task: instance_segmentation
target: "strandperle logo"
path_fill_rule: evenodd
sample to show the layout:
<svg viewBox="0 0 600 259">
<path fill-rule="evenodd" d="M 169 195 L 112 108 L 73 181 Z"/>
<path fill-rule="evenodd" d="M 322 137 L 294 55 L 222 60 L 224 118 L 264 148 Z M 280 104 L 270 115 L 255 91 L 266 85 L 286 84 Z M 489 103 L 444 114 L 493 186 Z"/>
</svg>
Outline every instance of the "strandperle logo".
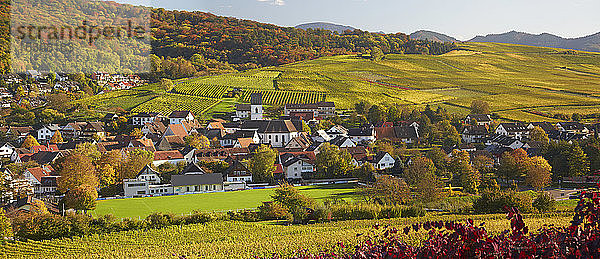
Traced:
<svg viewBox="0 0 600 259">
<path fill-rule="evenodd" d="M 59 26 L 52 25 L 50 26 L 20 25 L 13 29 L 13 34 L 17 38 L 23 40 L 27 39 L 32 40 L 86 40 L 89 45 L 102 38 L 108 40 L 126 38 L 133 38 L 142 39 L 148 36 L 146 28 L 143 26 L 136 26 L 130 19 L 125 26 L 101 26 L 93 25 L 87 21 L 83 21 L 82 25 L 75 27 L 63 25 Z"/>
</svg>

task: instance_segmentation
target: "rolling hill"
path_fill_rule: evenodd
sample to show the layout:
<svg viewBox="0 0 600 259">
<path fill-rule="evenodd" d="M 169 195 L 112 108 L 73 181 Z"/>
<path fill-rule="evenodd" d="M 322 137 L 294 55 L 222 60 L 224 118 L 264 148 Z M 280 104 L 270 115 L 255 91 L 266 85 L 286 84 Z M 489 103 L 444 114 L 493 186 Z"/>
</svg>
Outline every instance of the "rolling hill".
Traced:
<svg viewBox="0 0 600 259">
<path fill-rule="evenodd" d="M 424 30 L 420 30 L 409 35 L 411 39 L 416 40 L 426 40 L 438 42 L 449 42 L 454 43 L 459 42 L 456 38 L 443 34 L 431 31 Z"/>
<path fill-rule="evenodd" d="M 600 55 L 587 52 L 573 52 L 557 49 L 495 43 L 459 43 L 459 49 L 443 55 L 388 54 L 383 60 L 375 62 L 355 55 L 342 55 L 326 57 L 279 66 L 256 69 L 239 73 L 203 77 L 178 81 L 174 93 L 167 94 L 152 85 L 121 92 L 112 92 L 108 98 L 93 97 L 89 99 L 80 100 L 95 110 L 110 110 L 118 107 L 134 111 L 144 111 L 151 108 L 164 113 L 174 109 L 183 109 L 192 104 L 196 111 L 207 116 L 220 112 L 232 111 L 236 103 L 246 102 L 249 94 L 255 92 L 263 93 L 266 105 L 282 105 L 287 103 L 308 102 L 323 100 L 335 102 L 338 109 L 353 109 L 356 102 L 365 101 L 374 104 L 397 105 L 404 107 L 423 107 L 428 104 L 434 107 L 439 106 L 455 113 L 466 114 L 473 100 L 484 100 L 490 103 L 492 112 L 506 120 L 535 121 L 556 121 L 559 114 L 600 114 Z M 226 98 L 218 95 L 233 89 L 242 90 L 239 98 Z M 115 100 L 123 100 L 124 106 Z M 174 104 L 166 107 L 166 103 Z"/>
<path fill-rule="evenodd" d="M 333 31 L 341 34 L 342 33 L 349 30 L 350 31 L 354 31 L 355 29 L 354 27 L 324 22 L 312 22 L 314 23 L 309 23 L 301 24 L 294 27 L 297 29 L 301 29 L 305 30 L 310 29 L 320 29 Z"/>
<path fill-rule="evenodd" d="M 578 50 L 600 52 L 600 33 L 578 38 L 565 38 L 547 33 L 544 33 L 536 35 L 522 32 L 511 31 L 506 33 L 498 34 L 491 34 L 484 36 L 478 36 L 468 41 L 471 42 L 488 42 L 505 43 L 526 45 L 533 46 L 558 48 Z"/>
</svg>

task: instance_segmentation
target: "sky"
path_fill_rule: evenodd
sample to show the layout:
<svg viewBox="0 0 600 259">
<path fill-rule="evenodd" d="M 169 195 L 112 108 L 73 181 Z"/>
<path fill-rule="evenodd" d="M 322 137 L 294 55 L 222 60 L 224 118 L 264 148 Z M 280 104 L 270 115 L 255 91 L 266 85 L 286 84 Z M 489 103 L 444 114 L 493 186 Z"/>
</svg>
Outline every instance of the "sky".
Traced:
<svg viewBox="0 0 600 259">
<path fill-rule="evenodd" d="M 599 0 L 115 0 L 123 3 L 138 4 L 168 9 L 209 12 L 218 15 L 247 19 L 284 26 L 292 26 L 309 22 L 330 22 L 350 26 L 369 31 L 390 33 L 401 32 L 409 34 L 418 30 L 430 30 L 446 34 L 461 40 L 467 40 L 479 35 L 508 32 L 513 30 L 537 34 L 542 33 L 549 33 L 568 38 L 580 37 L 600 32 Z"/>
</svg>

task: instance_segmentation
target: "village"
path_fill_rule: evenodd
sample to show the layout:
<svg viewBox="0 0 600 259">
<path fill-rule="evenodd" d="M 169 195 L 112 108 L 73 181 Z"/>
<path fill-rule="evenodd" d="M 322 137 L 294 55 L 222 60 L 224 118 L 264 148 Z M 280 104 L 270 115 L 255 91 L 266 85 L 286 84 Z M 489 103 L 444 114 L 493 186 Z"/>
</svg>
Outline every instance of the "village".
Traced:
<svg viewBox="0 0 600 259">
<path fill-rule="evenodd" d="M 127 157 L 132 151 L 143 150 L 152 154 L 152 161 L 144 165 L 133 178 L 122 179 L 122 187 L 102 196 L 98 199 L 128 198 L 231 191 L 259 188 L 283 182 L 298 184 L 333 181 L 337 178 L 358 179 L 351 175 L 328 177 L 317 176 L 317 157 L 323 146 L 334 146 L 350 155 L 352 164 L 356 169 L 370 164 L 376 173 L 402 177 L 403 171 L 411 162 L 412 156 L 383 151 L 373 146 L 383 141 L 397 147 L 415 146 L 423 141 L 421 126 L 418 121 L 381 122 L 358 128 L 347 128 L 327 121 L 330 126 L 323 128 L 324 121 L 340 115 L 336 111 L 334 102 L 285 105 L 282 116 L 276 119 L 265 119 L 261 93 L 252 94 L 250 104 L 238 104 L 227 120 L 221 118 L 201 122 L 191 111 L 174 111 L 167 115 L 155 113 L 137 113 L 125 118 L 118 114 L 107 114 L 102 121 L 73 122 L 62 125 L 50 124 L 21 127 L 1 127 L 0 131 L 11 140 L 0 145 L 0 157 L 8 164 L 24 165 L 22 176 L 13 178 L 15 174 L 5 165 L 2 170 L 7 184 L 2 198 L 7 207 L 20 211 L 35 199 L 42 199 L 48 208 L 58 209 L 55 203 L 64 195 L 56 189 L 60 175 L 54 168 L 57 161 L 74 150 L 83 143 L 91 144 L 102 154 L 113 151 Z M 598 134 L 598 125 L 586 125 L 580 122 L 496 123 L 489 114 L 470 114 L 463 119 L 459 143 L 452 146 L 441 146 L 445 155 L 451 156 L 453 150 L 466 152 L 472 157 L 486 157 L 495 165 L 499 164 L 504 153 L 516 150 L 525 150 L 528 156 L 541 156 L 543 142 L 531 140 L 530 134 L 536 129 L 542 129 L 551 142 L 585 140 Z M 255 176 L 248 168 L 248 161 L 262 145 L 277 151 L 271 179 Z M 126 123 L 133 128 L 132 134 L 114 134 L 114 125 L 120 122 Z M 582 183 L 595 180 L 575 177 L 561 180 Z M 208 169 L 207 165 L 214 162 L 220 163 L 220 170 Z M 169 176 L 165 178 L 165 171 L 169 171 Z"/>
</svg>

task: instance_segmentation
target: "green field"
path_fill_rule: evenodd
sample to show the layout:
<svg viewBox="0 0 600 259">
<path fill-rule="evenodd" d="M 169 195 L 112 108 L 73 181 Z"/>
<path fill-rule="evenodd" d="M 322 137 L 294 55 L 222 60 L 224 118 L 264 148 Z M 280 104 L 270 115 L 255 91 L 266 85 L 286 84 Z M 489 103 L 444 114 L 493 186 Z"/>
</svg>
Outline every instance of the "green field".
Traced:
<svg viewBox="0 0 600 259">
<path fill-rule="evenodd" d="M 314 252 L 332 249 L 338 242 L 342 242 L 351 251 L 356 244 L 364 239 L 366 235 L 357 236 L 357 234 L 370 234 L 375 224 L 389 225 L 400 228 L 417 222 L 432 221 L 463 221 L 469 218 L 474 219 L 476 226 L 485 221 L 485 228 L 492 233 L 497 233 L 510 228 L 510 223 L 504 214 L 490 215 L 432 215 L 421 218 L 413 218 L 382 220 L 362 220 L 287 226 L 277 224 L 273 222 L 264 222 L 254 223 L 221 221 L 204 224 L 168 227 L 163 229 L 130 231 L 35 242 L 35 241 L 11 243 L 7 242 L 0 244 L 0 255 L 4 258 L 236 258 L 271 257 L 278 255 L 284 258 L 291 256 L 293 252 L 302 249 Z M 535 231 L 545 224 L 553 224 L 557 226 L 567 226 L 573 217 L 566 214 L 554 214 L 541 218 L 525 215 L 524 220 L 530 230 Z M 403 239 L 414 245 L 427 236 L 427 232 L 422 230 L 416 233 L 412 232 Z"/>
<path fill-rule="evenodd" d="M 338 109 L 352 109 L 356 102 L 365 101 L 374 104 L 394 104 L 421 107 L 427 104 L 438 105 L 464 115 L 473 100 L 480 99 L 490 103 L 492 111 L 503 119 L 530 121 L 552 120 L 547 116 L 534 114 L 529 111 L 556 111 L 568 114 L 575 112 L 586 114 L 597 113 L 600 109 L 600 54 L 583 52 L 571 53 L 556 49 L 493 43 L 459 43 L 460 49 L 440 56 L 389 54 L 381 61 L 376 62 L 355 56 L 340 56 L 326 57 L 286 65 L 217 76 L 211 76 L 179 81 L 174 90 L 184 95 L 205 97 L 217 101 L 221 100 L 224 92 L 235 89 L 243 91 L 236 103 L 247 102 L 249 93 L 259 91 L 266 93 L 267 104 L 284 104 L 290 102 L 312 102 L 323 100 L 335 102 Z M 118 107 L 128 110 L 148 110 L 158 105 L 145 103 L 154 101 L 156 96 L 165 95 L 154 86 L 145 86 L 131 90 L 119 91 L 78 101 L 89 105 L 97 110 L 107 110 Z M 165 111 L 184 106 L 180 104 L 174 107 L 168 106 Z M 212 108 L 196 111 L 211 113 Z M 182 99 L 182 102 L 194 102 L 194 99 Z M 221 105 L 219 111 L 227 106 Z M 234 107 L 228 104 L 230 110 Z"/>
<path fill-rule="evenodd" d="M 241 191 L 199 194 L 157 197 L 121 199 L 99 201 L 96 209 L 91 213 L 96 216 L 108 214 L 112 214 L 117 217 L 143 218 L 152 213 L 157 212 L 168 212 L 176 214 L 186 214 L 194 211 L 221 212 L 231 210 L 248 209 L 255 208 L 261 205 L 263 201 L 271 200 L 270 196 L 274 193 L 274 189 L 258 189 Z M 354 198 L 354 185 L 350 184 L 338 184 L 336 185 L 323 185 L 298 187 L 300 191 L 310 197 L 320 200 L 336 197 L 349 200 Z"/>
</svg>

